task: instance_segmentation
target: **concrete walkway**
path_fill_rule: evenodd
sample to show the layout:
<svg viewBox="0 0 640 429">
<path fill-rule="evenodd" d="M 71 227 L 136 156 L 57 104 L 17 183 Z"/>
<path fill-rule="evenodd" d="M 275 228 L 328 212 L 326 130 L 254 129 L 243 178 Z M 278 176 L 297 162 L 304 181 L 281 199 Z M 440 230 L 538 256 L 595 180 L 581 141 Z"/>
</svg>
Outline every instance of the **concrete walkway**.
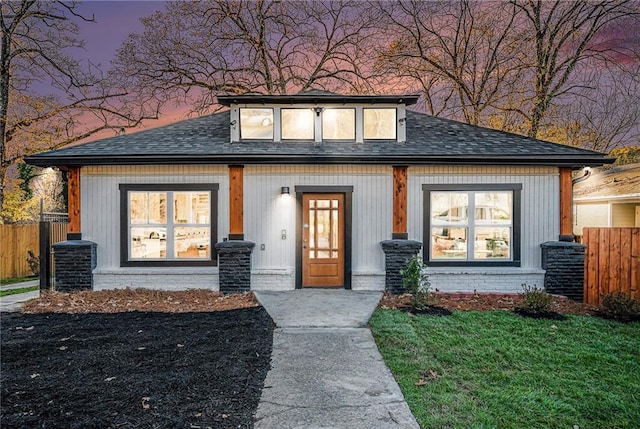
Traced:
<svg viewBox="0 0 640 429">
<path fill-rule="evenodd" d="M 0 312 L 6 312 L 19 311 L 21 308 L 23 303 L 32 299 L 39 297 L 40 290 L 18 294 L 8 295 L 0 298 Z M 25 282 L 17 283 L 0 287 L 1 290 L 7 290 L 23 288 L 40 285 L 38 279 Z"/>
<path fill-rule="evenodd" d="M 267 376 L 256 416 L 255 429 L 288 428 L 314 429 L 327 428 L 361 428 L 365 429 L 402 428 L 419 428 L 404 399 L 399 387 L 378 351 L 367 323 L 381 296 L 380 292 L 372 292 L 318 289 L 304 289 L 284 292 L 254 292 L 257 298 L 276 323 L 271 368 Z"/>
</svg>

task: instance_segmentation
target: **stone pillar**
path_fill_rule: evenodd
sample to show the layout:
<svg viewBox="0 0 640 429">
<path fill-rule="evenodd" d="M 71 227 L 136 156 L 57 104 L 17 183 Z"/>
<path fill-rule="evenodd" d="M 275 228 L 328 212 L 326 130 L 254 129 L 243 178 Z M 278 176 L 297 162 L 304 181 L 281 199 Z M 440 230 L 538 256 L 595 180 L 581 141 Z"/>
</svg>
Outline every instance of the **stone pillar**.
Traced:
<svg viewBox="0 0 640 429">
<path fill-rule="evenodd" d="M 546 270 L 544 278 L 544 286 L 548 293 L 562 295 L 579 302 L 583 302 L 584 288 L 584 263 L 586 246 L 579 243 L 559 241 L 550 241 L 541 244 L 542 254 L 542 268 Z"/>
<path fill-rule="evenodd" d="M 220 291 L 225 294 L 232 293 L 250 291 L 251 269 L 251 253 L 256 244 L 250 241 L 232 240 L 217 243 L 215 247 L 218 255 L 219 277 Z"/>
<path fill-rule="evenodd" d="M 83 240 L 71 240 L 56 243 L 52 246 L 54 250 L 55 276 L 55 290 L 62 292 L 68 292 L 93 289 L 93 278 L 92 271 L 95 269 L 97 261 L 97 244 L 91 241 Z"/>
<path fill-rule="evenodd" d="M 422 243 L 417 241 L 396 239 L 397 240 L 386 240 L 381 242 L 381 246 L 385 254 L 385 268 L 386 272 L 385 281 L 385 289 L 392 294 L 398 294 L 405 293 L 406 289 L 403 284 L 400 270 L 405 269 L 408 261 L 413 257 L 419 254 L 422 247 Z"/>
</svg>

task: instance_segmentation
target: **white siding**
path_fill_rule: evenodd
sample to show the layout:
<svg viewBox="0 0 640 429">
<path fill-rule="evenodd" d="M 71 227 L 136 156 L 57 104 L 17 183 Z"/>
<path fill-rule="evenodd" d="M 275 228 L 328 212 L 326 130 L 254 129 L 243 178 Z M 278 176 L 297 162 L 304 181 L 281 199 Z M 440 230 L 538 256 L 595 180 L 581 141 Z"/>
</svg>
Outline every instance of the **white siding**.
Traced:
<svg viewBox="0 0 640 429">
<path fill-rule="evenodd" d="M 282 165 L 256 166 L 246 165 L 244 171 L 244 238 L 256 243 L 252 258 L 252 288 L 269 290 L 289 290 L 295 287 L 296 186 L 353 186 L 352 213 L 352 288 L 357 289 L 384 289 L 384 255 L 379 242 L 391 238 L 393 189 L 392 167 L 388 166 L 340 165 L 333 166 L 311 165 Z M 120 231 L 120 183 L 218 183 L 218 241 L 228 235 L 229 201 L 227 166 L 166 166 L 124 166 L 86 167 L 82 169 L 82 237 L 98 243 L 98 264 L 95 274 L 96 288 L 108 288 L 130 286 L 158 287 L 163 289 L 198 287 L 218 288 L 217 267 L 176 268 L 121 268 L 119 251 Z M 522 183 L 522 268 L 431 269 L 433 286 L 443 290 L 513 291 L 526 281 L 540 285 L 543 273 L 540 267 L 540 243 L 558 238 L 559 230 L 558 169 L 546 167 L 493 167 L 427 166 L 408 168 L 408 238 L 423 241 L 423 197 L 422 184 L 483 184 Z M 282 186 L 289 186 L 290 196 L 279 195 Z"/>
<path fill-rule="evenodd" d="M 157 166 L 101 166 L 83 167 L 81 171 L 81 229 L 83 238 L 97 243 L 97 266 L 93 276 L 97 288 L 108 288 L 134 286 L 153 287 L 156 282 L 160 288 L 191 287 L 204 287 L 217 288 L 217 266 L 202 270 L 200 267 L 192 272 L 197 274 L 185 283 L 185 276 L 176 275 L 172 282 L 163 277 L 156 277 L 157 273 L 178 274 L 171 268 L 151 271 L 138 268 L 120 268 L 120 199 L 119 184 L 143 183 L 148 184 L 219 183 L 218 202 L 218 240 L 228 234 L 228 174 L 226 166 L 177 166 L 159 165 Z"/>
<path fill-rule="evenodd" d="M 271 166 L 246 166 L 244 170 L 244 216 L 245 238 L 257 243 L 252 258 L 252 287 L 259 289 L 293 289 L 295 285 L 295 257 L 296 209 L 295 186 L 353 186 L 352 213 L 352 268 L 353 274 L 352 287 L 356 289 L 369 288 L 384 288 L 384 255 L 379 242 L 391 238 L 392 222 L 392 168 L 375 166 L 289 166 L 275 165 Z M 282 186 L 289 186 L 292 195 L 280 195 Z M 286 231 L 286 239 L 282 239 L 282 230 Z M 365 283 L 364 278 L 376 280 Z"/>
<path fill-rule="evenodd" d="M 609 205 L 606 201 L 601 203 L 581 203 L 575 205 L 574 223 L 574 227 L 573 231 L 575 235 L 583 235 L 583 227 L 606 227 L 610 226 L 609 219 L 610 218 L 609 211 Z"/>
</svg>

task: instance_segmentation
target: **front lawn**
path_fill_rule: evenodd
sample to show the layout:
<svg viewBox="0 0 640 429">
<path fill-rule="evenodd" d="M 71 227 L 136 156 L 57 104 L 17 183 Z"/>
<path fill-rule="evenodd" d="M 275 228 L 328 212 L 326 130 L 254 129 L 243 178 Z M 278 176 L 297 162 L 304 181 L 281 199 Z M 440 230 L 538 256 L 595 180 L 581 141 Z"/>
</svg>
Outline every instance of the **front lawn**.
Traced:
<svg viewBox="0 0 640 429">
<path fill-rule="evenodd" d="M 35 291 L 39 289 L 39 286 L 35 286 L 25 287 L 21 288 L 13 289 L 0 290 L 0 297 L 2 297 L 16 294 L 20 294 Z"/>
<path fill-rule="evenodd" d="M 640 323 L 623 324 L 594 317 L 569 315 L 566 321 L 535 320 L 522 317 L 507 311 L 455 311 L 451 317 L 413 316 L 394 309 L 377 309 L 369 323 L 381 353 L 397 380 L 412 411 L 423 428 L 550 428 L 634 428 L 640 421 Z"/>
</svg>

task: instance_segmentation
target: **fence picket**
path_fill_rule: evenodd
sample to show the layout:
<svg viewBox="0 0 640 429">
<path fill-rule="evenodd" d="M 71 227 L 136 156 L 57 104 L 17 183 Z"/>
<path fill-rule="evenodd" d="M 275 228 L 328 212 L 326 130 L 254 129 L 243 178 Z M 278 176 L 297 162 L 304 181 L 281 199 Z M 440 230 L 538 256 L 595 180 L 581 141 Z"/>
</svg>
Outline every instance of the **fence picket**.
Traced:
<svg viewBox="0 0 640 429">
<path fill-rule="evenodd" d="M 5 225 L 0 225 L 0 278 L 25 277 L 34 275 L 29 266 L 28 261 L 28 252 L 32 251 L 36 257 L 40 257 L 39 228 L 39 224 L 29 224 L 23 225 L 7 224 Z M 67 229 L 68 223 L 60 221 L 60 218 L 56 218 L 51 224 L 51 244 L 66 240 Z"/>
<path fill-rule="evenodd" d="M 640 228 L 622 228 L 618 227 L 600 228 L 590 227 L 583 229 L 584 243 L 587 247 L 585 261 L 584 301 L 589 304 L 600 305 L 605 294 L 621 292 L 640 300 Z"/>
<path fill-rule="evenodd" d="M 29 249 L 37 256 L 39 255 L 38 234 L 38 224 L 18 225 L 11 224 L 9 225 L 0 225 L 0 278 L 23 277 L 33 275 L 27 261 Z"/>
</svg>

